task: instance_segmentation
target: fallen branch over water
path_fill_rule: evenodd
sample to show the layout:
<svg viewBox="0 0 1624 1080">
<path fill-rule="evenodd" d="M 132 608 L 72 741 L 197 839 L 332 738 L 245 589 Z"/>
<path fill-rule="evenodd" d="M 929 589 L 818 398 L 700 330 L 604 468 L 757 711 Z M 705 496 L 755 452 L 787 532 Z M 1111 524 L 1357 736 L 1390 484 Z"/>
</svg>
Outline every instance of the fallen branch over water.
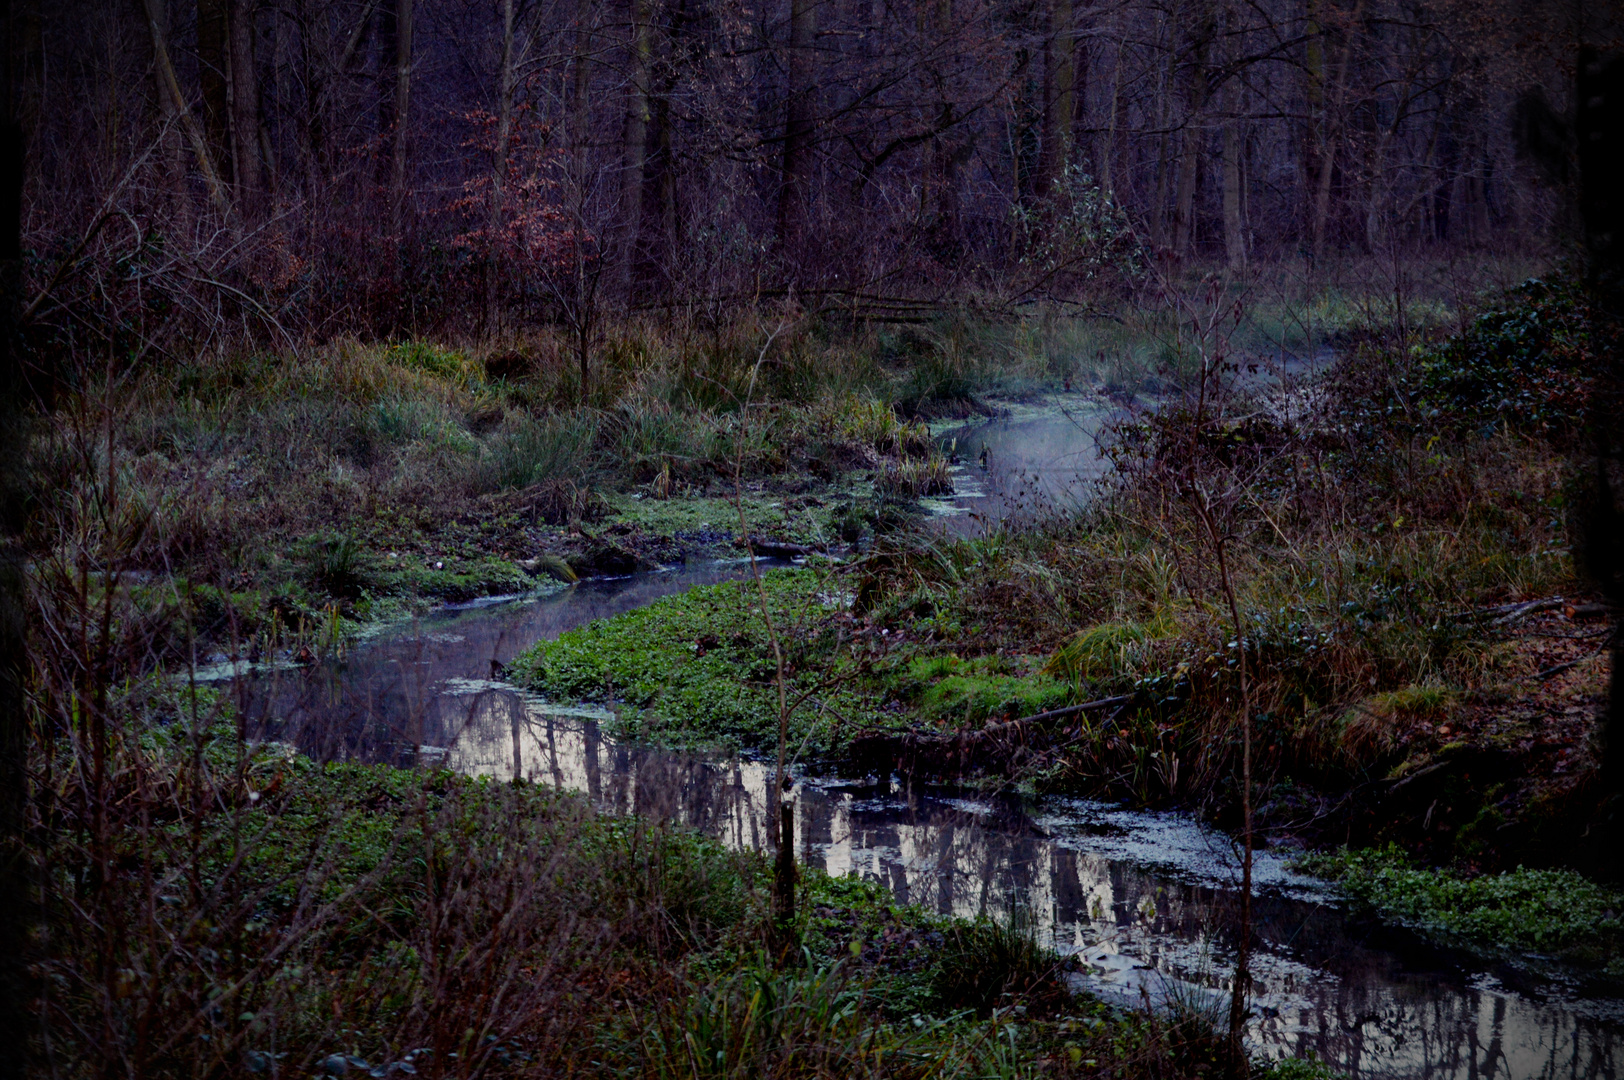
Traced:
<svg viewBox="0 0 1624 1080">
<path fill-rule="evenodd" d="M 1110 697 L 1038 713 L 981 729 L 940 735 L 917 732 L 865 732 L 850 740 L 849 763 L 859 771 L 885 776 L 894 771 L 905 777 L 924 775 L 937 777 L 960 776 L 979 771 L 1006 772 L 1021 765 L 1040 751 L 1037 725 L 1071 716 L 1126 706 L 1135 698 L 1133 694 Z"/>
</svg>

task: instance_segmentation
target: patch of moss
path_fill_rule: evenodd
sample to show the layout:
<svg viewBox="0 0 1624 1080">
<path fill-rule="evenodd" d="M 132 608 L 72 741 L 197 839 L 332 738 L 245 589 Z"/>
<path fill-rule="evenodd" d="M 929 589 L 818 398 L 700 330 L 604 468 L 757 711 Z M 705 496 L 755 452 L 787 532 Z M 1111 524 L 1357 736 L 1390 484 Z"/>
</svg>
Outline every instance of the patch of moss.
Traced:
<svg viewBox="0 0 1624 1080">
<path fill-rule="evenodd" d="M 375 581 L 378 594 L 388 596 L 429 599 L 455 603 L 487 596 L 527 592 L 536 587 L 536 580 L 512 561 L 484 556 L 467 559 L 435 560 L 439 565 L 426 565 L 416 562 L 402 562 L 391 568 L 376 571 Z"/>
</svg>

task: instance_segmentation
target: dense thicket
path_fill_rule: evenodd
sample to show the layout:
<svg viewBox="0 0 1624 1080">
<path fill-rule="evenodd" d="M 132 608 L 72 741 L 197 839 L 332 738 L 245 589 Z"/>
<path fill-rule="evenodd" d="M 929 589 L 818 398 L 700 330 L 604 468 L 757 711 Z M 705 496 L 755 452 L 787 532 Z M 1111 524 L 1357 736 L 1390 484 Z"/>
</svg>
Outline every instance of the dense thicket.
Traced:
<svg viewBox="0 0 1624 1080">
<path fill-rule="evenodd" d="M 262 335 L 440 330 L 483 332 L 531 320 L 562 320 L 586 337 L 603 307 L 688 306 L 784 292 L 883 316 L 944 299 L 1082 298 L 1148 266 L 1188 260 L 1322 260 L 1346 252 L 1392 257 L 1423 245 L 1478 247 L 1544 234 L 1564 204 L 1561 179 L 1518 158 L 1512 120 L 1537 99 L 1568 112 L 1575 45 L 1597 35 L 1582 6 L 1509 0 L 397 0 L 12 0 L 9 18 L 12 78 L 31 138 L 25 229 L 35 296 L 26 320 L 82 347 L 136 354 L 181 325 Z"/>
</svg>

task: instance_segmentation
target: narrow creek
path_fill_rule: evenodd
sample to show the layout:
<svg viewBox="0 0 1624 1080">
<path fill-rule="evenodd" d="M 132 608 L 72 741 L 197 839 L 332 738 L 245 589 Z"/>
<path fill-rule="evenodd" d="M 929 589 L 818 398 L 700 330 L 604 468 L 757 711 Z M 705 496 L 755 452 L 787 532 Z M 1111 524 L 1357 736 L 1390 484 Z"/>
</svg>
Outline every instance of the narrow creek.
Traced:
<svg viewBox="0 0 1624 1080">
<path fill-rule="evenodd" d="M 1128 1006 L 1171 1003 L 1222 1010 L 1230 960 L 1239 864 L 1231 841 L 1183 814 L 1137 811 L 1085 800 L 996 797 L 940 788 L 900 790 L 887 783 L 800 776 L 795 787 L 798 855 L 807 864 L 880 882 L 902 901 L 958 916 L 1022 914 L 1045 940 L 1081 959 L 1080 987 Z M 411 763 L 431 759 L 468 774 L 523 778 L 585 793 L 607 812 L 682 822 L 740 848 L 762 848 L 771 765 L 739 756 L 671 751 L 613 740 L 601 728 L 606 712 L 542 702 L 493 676 L 533 642 L 693 587 L 746 577 L 749 564 L 735 561 L 577 584 L 546 595 L 449 608 L 361 643 L 344 660 L 303 668 L 219 670 L 257 736 L 290 743 L 314 758 Z M 1585 987 L 1558 972 L 1440 949 L 1346 913 L 1337 898 L 1272 852 L 1261 852 L 1257 867 L 1255 1002 L 1250 1043 L 1267 1056 L 1316 1054 L 1352 1079 L 1545 1080 L 1616 1077 L 1624 1054 L 1624 1000 L 1586 996 Z M 1078 439 L 1091 425 L 1074 416 L 1032 415 L 961 431 L 959 474 L 975 481 L 980 445 L 990 447 L 982 485 L 962 484 L 954 510 L 967 522 L 1017 510 L 1033 492 L 1051 499 L 1102 468 Z M 1042 439 L 1020 436 L 1022 423 Z"/>
</svg>

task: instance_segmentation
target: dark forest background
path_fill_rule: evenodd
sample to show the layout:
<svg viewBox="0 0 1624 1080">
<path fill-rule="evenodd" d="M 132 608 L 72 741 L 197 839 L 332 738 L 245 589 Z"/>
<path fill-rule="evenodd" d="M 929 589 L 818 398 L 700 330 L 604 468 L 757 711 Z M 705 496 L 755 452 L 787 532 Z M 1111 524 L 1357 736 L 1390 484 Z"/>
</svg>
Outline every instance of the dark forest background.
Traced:
<svg viewBox="0 0 1624 1080">
<path fill-rule="evenodd" d="M 247 337 L 268 342 L 425 333 L 481 335 L 539 322 L 575 324 L 606 309 L 708 308 L 792 292 L 800 302 L 884 319 L 964 303 L 998 306 L 1036 300 L 1088 303 L 1156 267 L 1293 265 L 1310 274 L 1336 260 L 1530 250 L 1571 229 L 1563 170 L 1529 160 L 1530 117 L 1571 115 L 1576 46 L 1597 33 L 1585 6 L 1488 0 L 534 0 L 17 0 L 9 6 L 11 93 L 27 137 L 24 322 L 43 343 L 126 358 L 172 342 Z"/>
</svg>

